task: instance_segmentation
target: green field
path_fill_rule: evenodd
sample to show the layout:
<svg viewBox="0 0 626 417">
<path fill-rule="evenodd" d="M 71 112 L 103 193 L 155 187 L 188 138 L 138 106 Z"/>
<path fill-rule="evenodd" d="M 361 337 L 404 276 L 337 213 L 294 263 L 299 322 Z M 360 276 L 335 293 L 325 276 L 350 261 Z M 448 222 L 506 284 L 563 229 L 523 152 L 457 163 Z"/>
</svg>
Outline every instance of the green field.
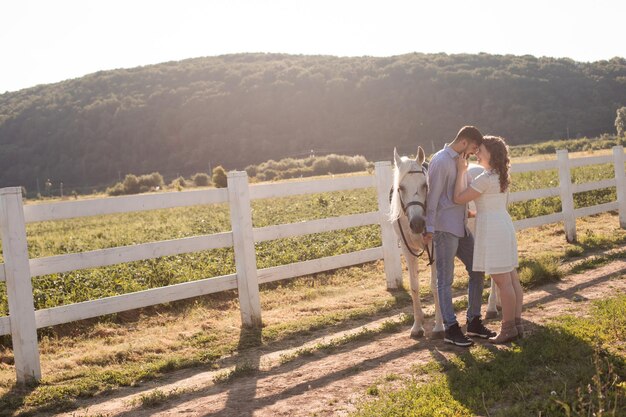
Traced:
<svg viewBox="0 0 626 417">
<path fill-rule="evenodd" d="M 230 230 L 228 204 L 221 204 L 82 218 L 29 224 L 27 231 L 30 258 L 34 258 L 222 232 Z M 232 247 L 121 264 L 112 266 L 37 277 L 33 279 L 35 305 L 37 309 L 47 308 L 216 276 L 235 273 Z M 257 227 L 373 211 L 377 210 L 375 189 L 368 189 L 252 201 L 253 225 Z M 335 255 L 380 246 L 380 228 L 374 225 L 256 244 L 258 269 Z M 512 204 L 510 210 L 512 217 L 517 220 L 561 211 L 560 198 L 545 198 Z M 556 170 L 512 175 L 512 191 L 553 187 L 559 184 Z M 573 183 L 582 183 L 614 177 L 612 164 L 576 168 L 572 172 Z M 576 208 L 615 201 L 615 187 L 576 194 L 575 203 Z M 4 283 L 0 283 L 0 315 L 6 315 L 8 310 Z"/>
<path fill-rule="evenodd" d="M 367 391 L 374 399 L 363 403 L 352 417 L 378 417 L 401 416 L 421 417 L 440 416 L 473 416 L 480 415 L 508 417 L 543 416 L 625 416 L 626 387 L 622 379 L 626 372 L 626 363 L 622 341 L 626 336 L 626 296 L 622 295 L 594 303 L 589 315 L 569 314 L 555 318 L 546 326 L 541 326 L 530 336 L 506 349 L 490 349 L 482 345 L 473 346 L 470 350 L 454 356 L 449 360 L 436 360 L 416 368 L 411 376 L 389 389 L 384 381 Z"/>
<path fill-rule="evenodd" d="M 78 323 L 39 330 L 44 380 L 34 391 L 14 390 L 15 374 L 11 361 L 10 336 L 0 338 L 0 355 L 10 362 L 0 362 L 0 416 L 8 416 L 19 410 L 66 410 L 75 407 L 80 399 L 101 395 L 124 386 L 134 386 L 181 368 L 194 367 L 224 369 L 229 356 L 258 345 L 299 344 L 316 333 L 327 329 L 342 330 L 373 319 L 403 312 L 411 303 L 407 290 L 386 291 L 382 261 L 260 286 L 264 326 L 259 335 L 242 333 L 237 298 L 234 291 Z M 222 204 L 28 224 L 27 229 L 30 257 L 39 257 L 221 232 L 230 230 L 228 205 Z M 36 308 L 51 307 L 235 272 L 232 249 L 223 249 L 122 264 L 113 266 L 33 278 Z M 521 261 L 520 273 L 527 288 L 558 278 L 554 273 L 561 261 L 599 249 L 614 248 L 626 242 L 626 231 L 617 228 L 614 213 L 579 219 L 579 244 L 567 244 L 560 224 L 522 231 L 518 234 Z M 373 211 L 377 209 L 375 191 L 371 189 L 252 201 L 254 227 Z M 263 268 L 380 246 L 380 233 L 378 225 L 345 230 L 261 243 L 256 245 L 258 267 Z M 556 172 L 513 175 L 514 190 L 555 186 Z M 540 215 L 560 209 L 558 198 L 523 203 L 523 212 L 512 210 L 515 218 Z M 575 169 L 573 176 L 578 183 L 613 177 L 612 167 L 608 165 Z M 581 194 L 577 204 L 584 205 L 586 201 L 603 202 L 616 192 L 610 189 Z M 461 268 L 453 286 L 457 294 L 464 294 L 466 281 Z M 580 267 L 594 267 L 610 258 L 599 257 Z M 0 291 L 2 313 L 6 315 L 6 291 Z M 421 294 L 428 298 L 428 287 L 422 283 Z"/>
</svg>

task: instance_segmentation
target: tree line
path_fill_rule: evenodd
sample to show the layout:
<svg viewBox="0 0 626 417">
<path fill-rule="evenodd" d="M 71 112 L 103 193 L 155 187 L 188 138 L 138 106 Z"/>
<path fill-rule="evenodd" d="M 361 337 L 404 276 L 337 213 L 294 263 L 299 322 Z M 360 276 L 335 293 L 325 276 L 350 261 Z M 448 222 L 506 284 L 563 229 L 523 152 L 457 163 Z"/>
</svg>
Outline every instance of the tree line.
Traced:
<svg viewBox="0 0 626 417">
<path fill-rule="evenodd" d="M 413 153 L 419 144 L 431 152 L 453 137 L 460 126 L 473 123 L 484 132 L 505 136 L 511 144 L 526 144 L 545 140 L 597 135 L 615 130 L 616 110 L 626 104 L 626 60 L 622 58 L 586 63 L 564 59 L 482 54 L 411 54 L 389 57 L 344 57 L 271 54 L 240 54 L 199 58 L 128 69 L 103 71 L 58 83 L 0 94 L 0 186 L 26 186 L 30 191 L 50 178 L 53 183 L 63 182 L 67 189 L 88 185 L 111 186 L 129 173 L 144 174 L 159 171 L 169 179 L 210 171 L 219 164 L 228 169 L 240 169 L 269 160 L 329 153 L 362 155 L 369 160 L 389 159 L 394 145 L 403 153 Z"/>
</svg>

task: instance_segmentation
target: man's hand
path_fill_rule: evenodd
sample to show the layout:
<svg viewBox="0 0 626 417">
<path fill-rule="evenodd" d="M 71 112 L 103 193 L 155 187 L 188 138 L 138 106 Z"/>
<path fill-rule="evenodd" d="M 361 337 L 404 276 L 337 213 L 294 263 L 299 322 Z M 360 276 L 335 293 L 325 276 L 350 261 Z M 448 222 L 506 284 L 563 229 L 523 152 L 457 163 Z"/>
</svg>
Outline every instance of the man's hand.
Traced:
<svg viewBox="0 0 626 417">
<path fill-rule="evenodd" d="M 476 211 L 472 210 L 469 210 L 468 208 L 468 218 L 475 218 L 476 216 Z"/>
<path fill-rule="evenodd" d="M 427 246 L 431 244 L 433 239 L 433 233 L 427 232 L 423 234 L 423 239 L 424 245 L 428 245 Z"/>
</svg>

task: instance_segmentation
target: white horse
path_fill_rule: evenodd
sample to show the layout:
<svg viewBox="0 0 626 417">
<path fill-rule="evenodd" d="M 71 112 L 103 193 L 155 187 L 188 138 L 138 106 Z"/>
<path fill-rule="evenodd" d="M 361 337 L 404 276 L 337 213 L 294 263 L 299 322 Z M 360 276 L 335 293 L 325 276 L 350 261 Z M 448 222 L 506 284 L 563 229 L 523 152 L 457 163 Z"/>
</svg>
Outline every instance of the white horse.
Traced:
<svg viewBox="0 0 626 417">
<path fill-rule="evenodd" d="M 428 248 L 424 246 L 423 233 L 425 229 L 426 207 L 426 199 L 428 187 L 428 175 L 427 170 L 424 166 L 425 156 L 424 150 L 419 146 L 416 159 L 400 156 L 394 147 L 394 171 L 393 186 L 391 196 L 389 220 L 392 222 L 408 267 L 410 287 L 410 292 L 413 303 L 414 322 L 410 335 L 414 338 L 422 337 L 425 333 L 423 328 L 424 316 L 419 295 L 418 264 L 418 257 L 426 250 L 432 255 L 432 247 Z M 431 265 L 431 277 L 430 284 L 435 306 L 435 325 L 432 332 L 432 338 L 444 338 L 444 328 L 439 303 L 436 282 L 436 271 L 434 261 Z"/>
<path fill-rule="evenodd" d="M 430 285 L 435 305 L 435 325 L 432 332 L 432 339 L 444 337 L 444 328 L 439 304 L 436 280 L 436 266 L 432 258 L 433 252 L 432 247 L 425 247 L 423 240 L 423 233 L 425 229 L 426 207 L 426 199 L 428 188 L 428 172 L 424 165 L 425 159 L 425 152 L 420 145 L 415 159 L 400 156 L 394 147 L 394 175 L 391 195 L 389 219 L 393 224 L 394 229 L 399 240 L 401 249 L 406 261 L 409 274 L 410 292 L 413 303 L 414 322 L 410 335 L 414 338 L 419 338 L 425 335 L 423 326 L 424 316 L 419 296 L 418 259 L 422 253 L 427 252 L 430 261 L 431 271 Z M 493 280 L 487 311 L 487 318 L 497 316 L 495 286 Z M 475 168 L 470 174 L 478 175 Z M 468 225 L 473 228 L 473 223 Z"/>
</svg>

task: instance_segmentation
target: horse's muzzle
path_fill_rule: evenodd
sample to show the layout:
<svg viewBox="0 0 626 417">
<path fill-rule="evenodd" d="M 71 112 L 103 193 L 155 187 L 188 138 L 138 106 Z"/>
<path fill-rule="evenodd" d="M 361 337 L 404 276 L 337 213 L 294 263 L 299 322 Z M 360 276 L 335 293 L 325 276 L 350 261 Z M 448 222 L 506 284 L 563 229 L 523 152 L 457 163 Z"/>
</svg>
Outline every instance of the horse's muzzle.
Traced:
<svg viewBox="0 0 626 417">
<path fill-rule="evenodd" d="M 425 226 L 425 219 L 421 216 L 413 216 L 410 220 L 410 225 L 411 231 L 417 234 L 420 234 L 424 232 Z"/>
</svg>

